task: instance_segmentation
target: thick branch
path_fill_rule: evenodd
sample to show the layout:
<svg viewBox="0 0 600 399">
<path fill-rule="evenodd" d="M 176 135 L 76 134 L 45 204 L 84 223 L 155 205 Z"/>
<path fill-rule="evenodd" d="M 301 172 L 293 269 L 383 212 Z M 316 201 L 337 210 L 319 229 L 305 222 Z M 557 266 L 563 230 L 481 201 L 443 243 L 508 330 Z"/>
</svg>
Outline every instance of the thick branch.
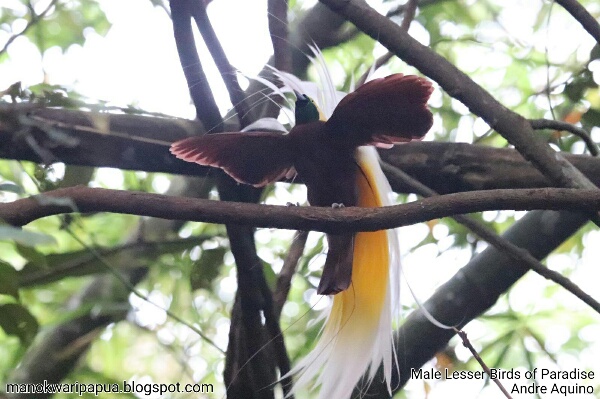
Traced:
<svg viewBox="0 0 600 399">
<path fill-rule="evenodd" d="M 127 115 L 32 107 L 26 104 L 9 105 L 0 103 L 0 158 L 24 160 L 40 163 L 55 162 L 87 166 L 113 167 L 123 169 L 205 176 L 209 173 L 210 169 L 176 159 L 168 151 L 168 145 L 172 142 L 204 131 L 201 123 L 182 119 Z M 427 142 L 412 142 L 379 152 L 383 160 L 399 168 L 439 193 L 500 188 L 522 188 L 547 187 L 552 185 L 547 179 L 527 162 L 514 150 L 455 143 Z M 561 153 L 598 186 L 600 183 L 600 160 L 587 156 Z M 28 142 L 29 135 L 45 153 L 51 154 L 51 160 L 44 159 Z M 397 184 L 392 186 L 396 192 L 411 192 L 408 186 Z M 37 126 L 27 126 L 24 121 L 34 120 Z M 62 140 L 53 132 L 58 130 L 67 140 Z"/>
<path fill-rule="evenodd" d="M 374 231 L 393 228 L 453 215 L 491 210 L 526 210 L 541 209 L 591 212 L 600 209 L 600 190 L 568 189 L 547 188 L 543 189 L 477 191 L 466 193 L 450 194 L 383 208 L 365 208 L 351 207 L 340 209 L 313 207 L 292 207 L 228 202 L 168 196 L 157 194 L 76 186 L 58 190 L 0 205 L 0 218 L 10 224 L 20 226 L 45 216 L 77 212 L 109 212 L 162 218 L 166 219 L 257 226 L 255 227 L 303 230 L 314 230 L 329 233 L 356 231 Z"/>
<path fill-rule="evenodd" d="M 267 284 L 255 246 L 253 230 L 250 226 L 240 226 L 232 219 L 226 226 L 231 248 L 237 266 L 238 288 L 235 305 L 232 311 L 232 317 L 224 377 L 227 387 L 228 396 L 235 397 L 252 392 L 253 397 L 263 399 L 273 399 L 273 383 L 276 379 L 275 374 L 275 366 L 279 368 L 282 374 L 286 374 L 290 368 L 290 364 L 278 321 L 273 312 L 272 294 Z M 190 0 L 192 14 L 225 84 L 241 126 L 245 127 L 253 121 L 246 103 L 245 95 L 239 84 L 236 71 L 230 63 L 212 26 L 203 2 Z M 240 201 L 254 203 L 259 200 L 261 191 L 249 186 L 239 186 L 227 175 L 220 172 L 217 185 L 221 201 Z M 269 342 L 267 332 L 273 338 L 272 345 L 276 360 L 266 352 L 252 358 L 249 354 L 258 353 Z M 290 384 L 289 379 L 282 384 L 286 395 Z M 221 125 L 214 132 L 223 131 L 225 126 Z M 261 316 L 265 318 L 264 328 Z"/>
<path fill-rule="evenodd" d="M 495 189 L 551 187 L 551 182 L 546 178 L 516 151 L 508 148 L 498 148 L 460 143 L 422 142 L 412 142 L 386 150 L 380 150 L 381 159 L 404 171 L 427 186 L 442 194 L 454 192 Z M 600 185 L 600 160 L 586 155 L 561 154 L 597 185 Z M 412 189 L 401 182 L 392 182 L 392 188 L 397 192 L 412 192 Z"/>
<path fill-rule="evenodd" d="M 597 188 L 566 160 L 535 135 L 531 126 L 526 119 L 505 107 L 479 85 L 444 58 L 411 37 L 397 25 L 384 16 L 379 14 L 362 0 L 320 0 L 332 9 L 345 17 L 365 33 L 381 43 L 403 60 L 414 66 L 427 76 L 438 82 L 447 93 L 462 102 L 475 114 L 479 116 L 512 144 L 546 176 L 557 186 L 593 189 Z"/>
</svg>

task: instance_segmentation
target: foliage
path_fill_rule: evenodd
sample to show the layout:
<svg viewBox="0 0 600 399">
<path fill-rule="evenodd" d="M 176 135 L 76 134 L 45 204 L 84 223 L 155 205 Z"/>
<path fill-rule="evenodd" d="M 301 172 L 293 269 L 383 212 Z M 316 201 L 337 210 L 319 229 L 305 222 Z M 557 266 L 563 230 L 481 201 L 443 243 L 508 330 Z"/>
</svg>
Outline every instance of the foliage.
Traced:
<svg viewBox="0 0 600 399">
<path fill-rule="evenodd" d="M 186 223 L 169 231 L 145 231 L 151 222 L 135 216 L 108 214 L 79 214 L 68 217 L 51 217 L 35 221 L 22 229 L 0 224 L 0 360 L 0 387 L 10 380 L 13 371 L 39 332 L 88 314 L 116 315 L 127 312 L 127 317 L 89 336 L 91 346 L 81 362 L 69 375 L 67 382 L 86 381 L 101 383 L 128 380 L 169 383 L 177 381 L 213 384 L 220 394 L 224 391 L 222 378 L 230 316 L 237 282 L 233 258 L 223 227 L 202 223 Z M 599 47 L 582 34 L 586 41 L 558 42 L 561 28 L 581 29 L 555 2 L 534 1 L 525 8 L 519 24 L 531 16 L 532 23 L 522 28 L 509 21 L 519 2 L 439 0 L 420 9 L 410 31 L 473 78 L 507 106 L 528 118 L 553 118 L 581 124 L 597 141 L 600 123 L 600 90 L 598 86 Z M 532 369 L 538 364 L 570 362 L 588 349 L 598 355 L 597 344 L 578 335 L 582 331 L 597 331 L 597 316 L 552 284 L 529 274 L 486 314 L 466 329 L 490 367 Z M 42 57 L 54 46 L 66 54 L 73 45 L 84 46 L 90 29 L 103 36 L 112 28 L 100 0 L 54 0 L 46 13 L 38 18 L 50 1 L 14 1 L 0 12 L 1 43 L 31 23 L 21 39 L 36 47 Z M 163 174 L 106 169 L 78 169 L 60 164 L 41 166 L 26 162 L 0 160 L 0 201 L 7 202 L 62 186 L 76 184 L 163 193 L 179 184 L 177 178 Z M 422 298 L 487 246 L 456 221 L 448 218 L 404 229 L 407 275 Z M 292 361 L 309 352 L 321 326 L 312 322 L 327 300 L 318 298 L 315 290 L 323 261 L 323 235 L 311 233 L 280 320 Z M 430 104 L 436 119 L 429 140 L 465 142 L 498 147 L 508 146 L 507 141 L 447 93 L 437 90 Z M 141 111 L 137 106 L 113 107 L 111 100 L 91 99 L 77 93 L 77 87 L 67 87 L 47 76 L 38 84 L 4 93 L 1 100 L 43 104 L 54 107 L 98 110 L 103 112 L 159 114 Z M 324 51 L 324 58 L 334 68 L 339 89 L 347 90 L 383 51 L 382 46 L 361 33 L 348 41 Z M 590 292 L 598 274 L 590 265 L 598 253 L 591 248 L 598 232 L 589 225 L 562 245 L 547 261 L 552 267 L 571 277 Z M 100 274 L 115 274 L 114 265 L 124 274 L 141 267 L 149 272 L 136 287 L 143 298 L 124 291 L 68 306 Z M 293 237 L 290 232 L 261 230 L 256 233 L 257 248 L 269 284 L 273 288 Z M 560 150 L 575 153 L 586 152 L 580 139 L 564 132 L 546 131 L 538 133 Z M 500 234 L 523 214 L 511 212 L 487 212 L 474 217 Z M 304 201 L 302 187 L 278 183 L 264 201 L 277 203 Z M 452 368 L 477 370 L 479 366 L 454 342 L 444 355 Z M 415 70 L 395 58 L 376 74 Z M 415 382 L 399 395 L 422 397 L 422 388 Z M 16 62 L 20 53 L 7 51 L 0 59 L 0 66 Z M 291 2 L 291 15 L 301 15 L 308 6 L 299 1 Z M 594 368 L 588 357 L 579 359 L 578 368 Z M 199 336 L 194 328 L 211 338 L 220 350 Z M 593 1 L 581 1 L 599 16 Z M 407 308 L 415 308 L 414 300 L 407 295 Z M 206 180 L 206 196 L 215 196 Z M 182 319 L 185 324 L 166 314 L 166 310 Z M 143 41 L 132 32 L 128 40 Z M 444 390 L 444 381 L 431 384 Z M 160 10 L 164 2 L 150 1 Z M 134 397 L 114 394 L 105 398 Z"/>
</svg>

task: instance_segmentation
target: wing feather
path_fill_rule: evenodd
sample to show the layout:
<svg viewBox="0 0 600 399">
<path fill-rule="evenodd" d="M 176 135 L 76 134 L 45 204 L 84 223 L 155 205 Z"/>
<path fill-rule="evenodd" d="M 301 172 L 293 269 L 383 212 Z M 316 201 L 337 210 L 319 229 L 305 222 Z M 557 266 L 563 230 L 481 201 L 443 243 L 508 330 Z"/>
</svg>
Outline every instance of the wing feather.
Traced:
<svg viewBox="0 0 600 399">
<path fill-rule="evenodd" d="M 331 133 L 352 146 L 369 145 L 376 145 L 380 147 L 390 147 L 396 144 L 422 138 L 432 126 L 433 117 L 427 106 L 427 102 L 433 90 L 431 82 L 423 78 L 412 75 L 395 74 L 387 77 L 370 81 L 342 99 L 327 123 L 327 127 Z"/>
<path fill-rule="evenodd" d="M 171 153 L 184 161 L 193 162 L 203 165 L 221 168 L 238 182 L 260 187 L 276 181 L 285 176 L 293 173 L 293 160 L 289 145 L 287 135 L 270 132 L 252 132 L 248 133 L 229 133 L 213 134 L 183 139 L 172 144 L 170 148 Z"/>
</svg>

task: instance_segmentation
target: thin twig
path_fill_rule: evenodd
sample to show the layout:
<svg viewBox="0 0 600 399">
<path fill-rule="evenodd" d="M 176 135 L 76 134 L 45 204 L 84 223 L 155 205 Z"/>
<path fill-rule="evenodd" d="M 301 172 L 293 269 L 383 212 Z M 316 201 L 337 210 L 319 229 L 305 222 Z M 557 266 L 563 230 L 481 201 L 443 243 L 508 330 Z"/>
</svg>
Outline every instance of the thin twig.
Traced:
<svg viewBox="0 0 600 399">
<path fill-rule="evenodd" d="M 407 3 L 399 5 L 389 10 L 386 14 L 387 18 L 388 17 L 396 16 L 403 13 L 408 6 L 408 1 Z M 426 7 L 430 5 L 441 3 L 449 0 L 421 0 L 417 2 L 419 7 L 421 8 Z"/>
<path fill-rule="evenodd" d="M 279 318 L 283 307 L 287 299 L 291 285 L 291 281 L 304 250 L 308 235 L 308 231 L 297 231 L 294 236 L 294 238 L 287 255 L 278 278 L 275 291 L 273 296 L 274 298 L 275 309 L 277 317 Z"/>
<path fill-rule="evenodd" d="M 288 374 L 291 369 L 291 362 L 287 353 L 287 349 L 285 343 L 279 320 L 280 310 L 274 300 L 274 296 L 270 288 L 264 278 L 260 287 L 264 301 L 264 305 L 265 325 L 269 333 L 271 342 L 277 361 L 277 366 L 282 376 L 281 384 L 285 398 L 295 399 L 295 397 L 291 391 L 293 384 L 292 376 Z"/>
<path fill-rule="evenodd" d="M 26 268 L 18 272 L 19 278 L 19 287 L 24 288 L 53 282 L 68 277 L 96 274 L 103 270 L 103 267 L 95 262 L 95 256 L 91 255 L 87 249 L 86 251 L 70 252 L 69 261 L 61 261 L 60 264 L 54 264 L 54 255 L 47 255 L 47 261 L 53 265 L 51 267 L 35 268 L 33 270 Z M 154 241 L 143 241 L 129 242 L 125 244 L 105 249 L 105 248 L 94 249 L 106 260 L 112 262 L 117 256 L 121 257 L 124 254 L 144 254 L 138 259 L 143 260 L 156 255 L 158 248 L 167 247 L 174 244 L 179 246 L 186 243 L 192 246 L 215 236 L 212 235 L 201 235 L 182 239 Z M 60 260 L 63 254 L 57 256 Z"/>
<path fill-rule="evenodd" d="M 88 251 L 118 280 L 130 291 L 141 299 L 150 304 L 163 311 L 174 320 L 187 327 L 199 336 L 206 342 L 218 350 L 222 354 L 226 353 L 212 340 L 199 329 L 195 326 L 187 322 L 177 315 L 169 310 L 152 301 L 149 297 L 137 289 L 125 276 L 108 262 L 104 258 L 95 248 L 89 246 L 74 233 L 69 228 L 67 231 L 73 239 L 79 243 L 84 248 Z"/>
<path fill-rule="evenodd" d="M 356 27 L 352 26 L 343 32 L 337 35 L 337 44 L 344 43 L 356 37 L 360 32 Z M 399 5 L 389 10 L 386 14 L 387 17 L 391 17 L 399 15 L 403 13 L 408 5 L 406 2 L 405 4 Z M 432 5 L 444 2 L 450 0 L 418 0 L 418 7 L 423 8 Z"/>
<path fill-rule="evenodd" d="M 505 396 L 505 397 L 509 399 L 513 398 L 511 396 L 498 379 L 493 376 L 491 370 L 486 364 L 472 345 L 469 340 L 465 332 L 456 328 L 452 328 L 455 332 L 461 339 L 464 346 L 471 352 L 473 356 L 488 375 L 496 384 Z"/>
<path fill-rule="evenodd" d="M 556 3 L 560 4 L 563 8 L 569 12 L 583 27 L 596 41 L 600 45 L 600 25 L 596 19 L 578 2 L 575 0 L 556 0 Z"/>
<path fill-rule="evenodd" d="M 415 17 L 417 8 L 419 1 L 417 0 L 409 0 L 406 5 L 403 16 L 403 19 L 400 26 L 404 31 L 408 32 L 410 25 Z"/>
<path fill-rule="evenodd" d="M 417 7 L 419 4 L 419 0 L 409 0 L 406 4 L 402 6 L 403 18 L 400 27 L 407 33 L 413 20 L 416 14 Z M 372 67 L 367 70 L 358 80 L 356 86 L 358 87 L 364 84 L 369 75 L 372 70 L 376 70 L 385 64 L 391 59 L 393 58 L 394 54 L 388 51 L 388 52 L 376 60 Z"/>
<path fill-rule="evenodd" d="M 600 314 L 600 303 L 567 278 L 557 272 L 552 270 L 545 266 L 527 251 L 511 243 L 480 223 L 468 216 L 464 215 L 454 215 L 452 218 L 469 229 L 475 234 L 515 260 L 524 263 L 532 270 L 543 277 L 550 280 L 559 285 L 580 299 Z M 413 187 L 414 192 L 424 197 L 432 197 L 439 196 L 436 192 L 413 178 L 401 170 L 389 164 L 382 162 L 382 166 L 387 175 L 394 179 L 400 180 L 407 186 Z"/>
<path fill-rule="evenodd" d="M 533 129 L 551 129 L 563 131 L 567 131 L 581 138 L 585 142 L 586 146 L 590 152 L 594 156 L 598 156 L 599 152 L 598 146 L 592 139 L 589 133 L 584 129 L 567 122 L 560 121 L 548 119 L 530 119 L 529 121 Z"/>
</svg>

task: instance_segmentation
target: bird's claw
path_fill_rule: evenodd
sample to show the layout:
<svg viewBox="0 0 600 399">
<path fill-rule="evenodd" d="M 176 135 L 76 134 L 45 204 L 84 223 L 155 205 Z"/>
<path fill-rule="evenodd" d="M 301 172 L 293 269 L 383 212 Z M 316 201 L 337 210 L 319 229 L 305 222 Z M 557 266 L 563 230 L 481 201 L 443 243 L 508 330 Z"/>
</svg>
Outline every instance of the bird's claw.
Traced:
<svg viewBox="0 0 600 399">
<path fill-rule="evenodd" d="M 287 201 L 286 206 L 290 207 L 291 206 L 298 206 L 298 207 L 300 206 L 299 202 L 294 203 L 292 202 L 288 202 Z"/>
<path fill-rule="evenodd" d="M 331 207 L 335 209 L 343 208 L 346 206 L 342 203 L 332 203 Z"/>
</svg>

